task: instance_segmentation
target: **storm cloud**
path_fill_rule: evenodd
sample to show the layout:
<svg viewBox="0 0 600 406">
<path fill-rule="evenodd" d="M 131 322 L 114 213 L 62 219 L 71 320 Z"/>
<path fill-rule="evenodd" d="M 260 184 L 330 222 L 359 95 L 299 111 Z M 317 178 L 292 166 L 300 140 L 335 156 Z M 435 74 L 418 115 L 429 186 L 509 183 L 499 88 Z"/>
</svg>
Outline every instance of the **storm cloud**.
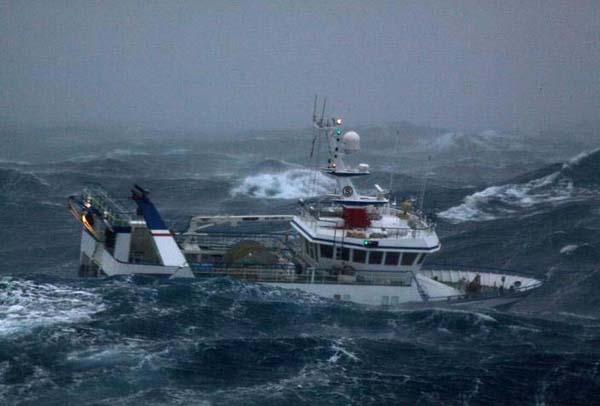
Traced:
<svg viewBox="0 0 600 406">
<path fill-rule="evenodd" d="M 597 119 L 600 108 L 600 2 L 572 1 L 353 2 L 349 1 L 281 2 L 160 2 L 4 1 L 0 3 L 0 119 L 34 125 L 111 124 L 185 129 L 300 127 L 309 123 L 314 93 L 328 94 L 332 112 L 337 112 L 360 124 L 402 120 L 453 128 L 484 128 L 537 129 L 557 124 Z"/>
</svg>

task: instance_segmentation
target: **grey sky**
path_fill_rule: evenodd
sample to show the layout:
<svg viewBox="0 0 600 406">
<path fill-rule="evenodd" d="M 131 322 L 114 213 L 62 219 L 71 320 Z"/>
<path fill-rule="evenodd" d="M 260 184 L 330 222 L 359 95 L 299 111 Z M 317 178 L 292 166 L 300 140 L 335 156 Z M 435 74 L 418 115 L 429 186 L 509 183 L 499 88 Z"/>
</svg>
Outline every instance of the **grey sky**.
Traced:
<svg viewBox="0 0 600 406">
<path fill-rule="evenodd" d="M 355 123 L 401 120 L 454 128 L 505 128 L 536 129 L 547 125 L 598 119 L 600 109 L 600 1 L 575 1 L 361 2 L 175 2 L 0 1 L 0 118 L 38 125 L 56 125 L 89 123 L 189 129 L 298 127 L 308 125 L 314 92 L 328 95 L 334 109 Z"/>
</svg>

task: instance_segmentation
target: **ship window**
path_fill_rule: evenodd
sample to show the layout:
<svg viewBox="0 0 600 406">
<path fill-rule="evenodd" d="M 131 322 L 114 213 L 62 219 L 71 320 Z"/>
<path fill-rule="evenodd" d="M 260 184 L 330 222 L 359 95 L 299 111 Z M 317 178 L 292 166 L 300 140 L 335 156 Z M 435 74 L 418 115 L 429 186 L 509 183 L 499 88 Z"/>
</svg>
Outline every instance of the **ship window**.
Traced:
<svg viewBox="0 0 600 406">
<path fill-rule="evenodd" d="M 333 248 L 331 245 L 327 245 L 321 244 L 320 247 L 320 254 L 322 258 L 332 258 L 333 256 Z"/>
<path fill-rule="evenodd" d="M 114 251 L 116 240 L 116 235 L 114 232 L 107 228 L 105 231 L 105 246 L 110 253 L 114 255 Z"/>
<path fill-rule="evenodd" d="M 399 253 L 397 252 L 387 252 L 386 254 L 385 261 L 385 265 L 391 266 L 395 266 L 398 265 L 399 257 Z"/>
<path fill-rule="evenodd" d="M 349 248 L 341 247 L 337 247 L 336 250 L 336 259 L 339 260 L 348 261 L 349 259 Z"/>
<path fill-rule="evenodd" d="M 369 254 L 369 258 L 368 263 L 371 264 L 381 264 L 383 256 L 383 252 L 377 251 L 370 251 Z"/>
<path fill-rule="evenodd" d="M 316 259 L 316 249 L 315 244 L 307 241 L 307 254 L 311 257 L 315 259 Z"/>
<path fill-rule="evenodd" d="M 391 296 L 391 305 L 393 306 L 397 306 L 399 303 L 399 297 L 397 296 Z"/>
<path fill-rule="evenodd" d="M 417 262 L 418 265 L 422 264 L 424 260 L 427 255 L 428 254 L 422 253 Z"/>
<path fill-rule="evenodd" d="M 310 254 L 310 242 L 308 240 L 304 240 L 304 245 L 306 254 Z"/>
<path fill-rule="evenodd" d="M 365 263 L 366 261 L 366 252 L 365 250 L 357 249 L 353 249 L 353 262 L 360 263 Z"/>
<path fill-rule="evenodd" d="M 382 296 L 382 300 L 381 304 L 385 306 L 389 305 L 389 296 Z"/>
<path fill-rule="evenodd" d="M 407 266 L 408 266 L 412 265 L 416 258 L 418 254 L 416 253 L 404 252 L 406 253 L 403 253 L 401 264 Z"/>
</svg>

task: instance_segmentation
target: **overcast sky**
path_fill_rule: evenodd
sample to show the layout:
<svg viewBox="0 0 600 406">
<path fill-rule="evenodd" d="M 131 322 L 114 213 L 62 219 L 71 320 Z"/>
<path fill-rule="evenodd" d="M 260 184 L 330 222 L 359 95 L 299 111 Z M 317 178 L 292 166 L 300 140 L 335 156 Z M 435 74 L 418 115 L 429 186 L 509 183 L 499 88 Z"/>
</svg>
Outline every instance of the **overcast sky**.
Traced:
<svg viewBox="0 0 600 406">
<path fill-rule="evenodd" d="M 309 125 L 314 93 L 327 94 L 333 110 L 357 124 L 402 120 L 457 129 L 480 128 L 537 129 L 548 125 L 598 119 L 600 111 L 600 1 L 415 1 L 226 2 L 70 1 L 0 1 L 0 119 L 38 125 L 103 124 L 182 129 L 303 127 Z"/>
</svg>

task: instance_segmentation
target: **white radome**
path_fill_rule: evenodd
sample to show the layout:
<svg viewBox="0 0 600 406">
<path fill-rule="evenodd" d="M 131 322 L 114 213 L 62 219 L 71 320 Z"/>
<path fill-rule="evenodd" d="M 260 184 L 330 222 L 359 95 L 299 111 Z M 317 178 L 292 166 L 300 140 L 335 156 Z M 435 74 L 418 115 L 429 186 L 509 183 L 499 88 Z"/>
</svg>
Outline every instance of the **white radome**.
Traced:
<svg viewBox="0 0 600 406">
<path fill-rule="evenodd" d="M 353 131 L 347 131 L 343 136 L 342 141 L 344 145 L 344 153 L 351 153 L 356 152 L 360 150 L 360 138 L 359 134 Z"/>
</svg>

